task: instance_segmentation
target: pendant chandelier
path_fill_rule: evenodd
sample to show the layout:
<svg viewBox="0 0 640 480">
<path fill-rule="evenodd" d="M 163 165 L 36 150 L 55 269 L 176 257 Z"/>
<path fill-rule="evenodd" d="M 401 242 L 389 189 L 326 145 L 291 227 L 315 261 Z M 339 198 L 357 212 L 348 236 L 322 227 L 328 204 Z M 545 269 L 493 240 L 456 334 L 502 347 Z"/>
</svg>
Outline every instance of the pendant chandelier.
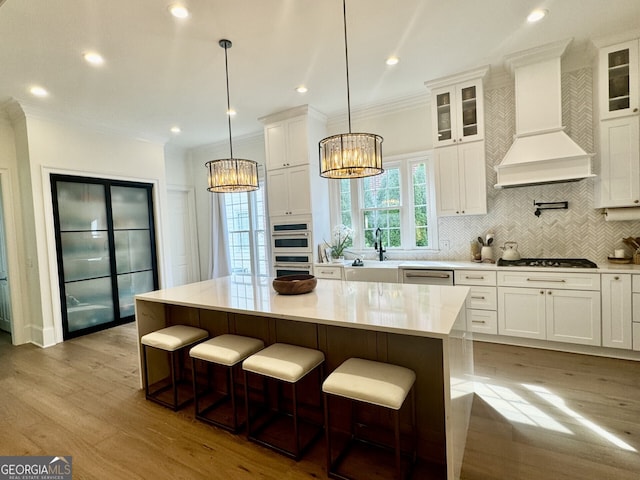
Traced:
<svg viewBox="0 0 640 480">
<path fill-rule="evenodd" d="M 321 177 L 338 179 L 349 178 L 358 178 L 376 175 L 383 173 L 382 162 L 382 146 L 383 138 L 379 135 L 368 133 L 352 133 L 351 123 L 348 54 L 346 16 L 346 0 L 343 0 L 343 11 L 345 54 L 347 91 L 348 133 L 334 135 L 319 141 L 320 167 L 320 173 Z"/>
<path fill-rule="evenodd" d="M 239 159 L 233 158 L 233 152 L 231 126 L 231 114 L 229 88 L 229 79 L 227 51 L 232 46 L 232 42 L 223 38 L 218 44 L 225 50 L 225 61 L 227 104 L 230 158 L 213 160 L 205 163 L 205 165 L 208 169 L 208 186 L 207 190 L 211 192 L 222 193 L 244 192 L 253 191 L 258 189 L 258 165 L 256 161 L 244 159 Z"/>
</svg>

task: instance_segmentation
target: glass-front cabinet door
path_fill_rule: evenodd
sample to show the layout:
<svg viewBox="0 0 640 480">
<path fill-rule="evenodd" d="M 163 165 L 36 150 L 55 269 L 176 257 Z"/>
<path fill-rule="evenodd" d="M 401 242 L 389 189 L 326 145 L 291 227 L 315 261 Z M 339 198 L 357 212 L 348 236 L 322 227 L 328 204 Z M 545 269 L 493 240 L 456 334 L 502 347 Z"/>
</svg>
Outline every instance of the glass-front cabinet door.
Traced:
<svg viewBox="0 0 640 480">
<path fill-rule="evenodd" d="M 440 89 L 434 89 L 432 93 L 433 109 L 432 120 L 435 126 L 434 146 L 442 146 L 484 139 L 483 108 L 483 96 L 482 83 L 478 81 L 471 82 L 454 85 Z"/>
<path fill-rule="evenodd" d="M 51 175 L 53 201 L 64 339 L 71 338 L 134 320 L 133 299 L 134 294 L 151 291 L 158 288 L 157 266 L 152 211 L 152 185 L 71 176 Z"/>
<path fill-rule="evenodd" d="M 613 118 L 638 113 L 638 101 L 639 89 L 638 76 L 639 72 L 638 55 L 638 40 L 632 41 L 603 48 L 600 50 L 599 73 L 600 85 L 599 89 L 600 103 L 600 118 Z"/>
</svg>

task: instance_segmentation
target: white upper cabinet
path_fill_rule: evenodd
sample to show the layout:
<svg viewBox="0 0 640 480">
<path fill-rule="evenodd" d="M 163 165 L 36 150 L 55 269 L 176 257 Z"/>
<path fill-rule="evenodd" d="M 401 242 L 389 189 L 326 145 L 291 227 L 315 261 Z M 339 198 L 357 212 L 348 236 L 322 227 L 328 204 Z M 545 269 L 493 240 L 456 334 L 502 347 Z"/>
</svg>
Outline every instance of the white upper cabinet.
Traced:
<svg viewBox="0 0 640 480">
<path fill-rule="evenodd" d="M 486 194 L 486 172 L 484 142 L 473 142 L 468 144 L 454 145 L 434 150 L 435 168 L 436 212 L 438 216 L 474 215 L 487 213 Z"/>
<path fill-rule="evenodd" d="M 431 91 L 432 124 L 435 166 L 436 211 L 438 216 L 476 215 L 487 213 L 486 200 L 486 169 L 484 135 L 484 106 L 483 79 L 488 70 L 488 66 L 478 69 L 426 82 L 424 83 Z"/>
<path fill-rule="evenodd" d="M 639 88 L 638 77 L 640 69 L 638 60 L 639 40 L 633 40 L 624 43 L 603 47 L 599 53 L 599 96 L 600 118 L 607 119 L 639 113 Z"/>
<path fill-rule="evenodd" d="M 308 164 L 310 162 L 309 153 L 309 136 L 307 128 L 307 116 L 303 116 L 275 122 L 271 124 L 265 125 L 266 158 L 267 170 L 289 167 Z"/>
<path fill-rule="evenodd" d="M 433 146 L 437 147 L 484 139 L 484 108 L 483 77 L 487 74 L 488 66 L 484 68 L 430 81 L 424 84 L 431 90 L 433 137 Z"/>
<path fill-rule="evenodd" d="M 636 115 L 601 121 L 599 126 L 600 133 L 601 165 L 599 183 L 599 193 L 596 197 L 598 207 L 617 207 L 640 206 L 640 117 Z"/>
<path fill-rule="evenodd" d="M 640 41 L 637 39 L 600 48 L 598 60 L 598 80 L 599 132 L 601 163 L 600 176 L 596 184 L 596 208 L 640 206 L 640 119 L 639 106 L 640 86 L 638 82 L 640 71 L 638 56 Z"/>
</svg>

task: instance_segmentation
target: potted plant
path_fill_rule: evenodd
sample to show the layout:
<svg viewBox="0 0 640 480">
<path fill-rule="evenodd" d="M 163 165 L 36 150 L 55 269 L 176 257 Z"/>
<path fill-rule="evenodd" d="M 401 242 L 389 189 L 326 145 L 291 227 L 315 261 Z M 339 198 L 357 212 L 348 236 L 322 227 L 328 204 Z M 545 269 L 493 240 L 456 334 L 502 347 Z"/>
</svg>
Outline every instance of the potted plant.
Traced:
<svg viewBox="0 0 640 480">
<path fill-rule="evenodd" d="M 330 247 L 330 249 L 332 260 L 338 262 L 344 260 L 344 252 L 354 232 L 354 230 L 342 224 L 340 224 L 335 226 L 332 232 L 333 241 Z"/>
</svg>

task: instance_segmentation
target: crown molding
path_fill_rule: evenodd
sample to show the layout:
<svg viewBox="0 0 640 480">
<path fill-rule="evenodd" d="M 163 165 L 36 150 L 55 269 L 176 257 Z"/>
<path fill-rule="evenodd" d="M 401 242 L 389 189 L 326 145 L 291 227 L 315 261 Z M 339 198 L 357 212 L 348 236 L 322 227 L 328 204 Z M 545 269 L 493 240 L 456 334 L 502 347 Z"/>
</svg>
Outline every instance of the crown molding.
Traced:
<svg viewBox="0 0 640 480">
<path fill-rule="evenodd" d="M 165 145 L 171 137 L 167 136 L 160 136 L 136 132 L 123 128 L 119 128 L 98 123 L 83 117 L 74 116 L 50 110 L 23 100 L 11 99 L 0 107 L 4 107 L 12 120 L 35 118 L 54 122 L 59 124 L 90 131 L 96 133 L 107 135 L 114 135 L 148 143 L 159 144 Z"/>
<path fill-rule="evenodd" d="M 352 120 L 364 120 L 378 116 L 392 114 L 414 109 L 426 107 L 430 104 L 430 95 L 427 91 L 411 95 L 392 98 L 386 100 L 382 102 L 366 106 L 351 108 L 351 116 Z M 347 122 L 348 112 L 345 110 L 340 112 L 336 112 L 329 116 L 327 124 L 330 126 L 345 123 Z"/>
</svg>

